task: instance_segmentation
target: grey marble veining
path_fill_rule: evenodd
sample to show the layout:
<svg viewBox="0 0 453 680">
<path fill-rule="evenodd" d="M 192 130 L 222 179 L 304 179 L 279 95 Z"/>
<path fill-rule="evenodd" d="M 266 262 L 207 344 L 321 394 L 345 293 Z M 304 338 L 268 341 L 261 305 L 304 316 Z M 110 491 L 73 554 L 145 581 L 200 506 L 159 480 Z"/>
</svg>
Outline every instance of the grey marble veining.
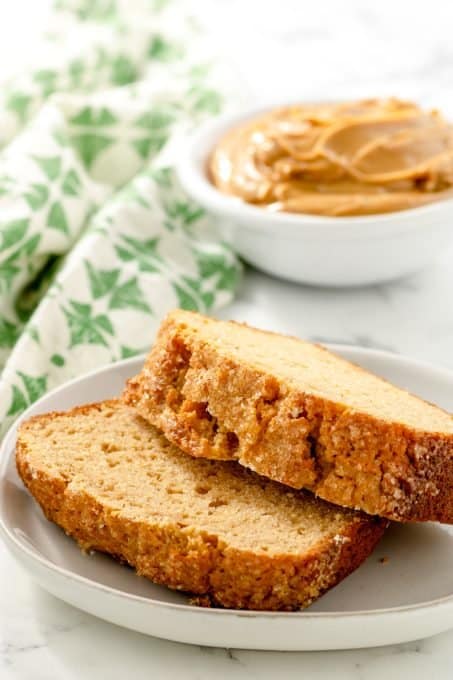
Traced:
<svg viewBox="0 0 453 680">
<path fill-rule="evenodd" d="M 194 9 L 213 36 L 218 48 L 234 62 L 255 101 L 294 98 L 312 99 L 390 94 L 417 98 L 428 105 L 438 105 L 453 113 L 453 49 L 452 44 L 453 4 L 440 0 L 430 0 L 429 4 L 406 0 L 318 0 L 193 0 Z M 192 647 L 150 638 L 106 624 L 51 597 L 35 586 L 0 545 L 0 680 L 119 680 L 180 679 L 184 680 L 294 678 L 357 680 L 451 678 L 453 665 L 453 632 L 418 642 L 386 648 L 325 653 L 269 653 Z M 432 269 L 396 283 L 355 290 L 319 289 L 293 285 L 248 271 L 237 302 L 222 314 L 260 326 L 296 333 L 313 340 L 356 344 L 390 350 L 453 368 L 453 279 L 452 254 L 448 254 Z M 0 3 L 3 12 L 23 11 L 25 3 Z"/>
</svg>

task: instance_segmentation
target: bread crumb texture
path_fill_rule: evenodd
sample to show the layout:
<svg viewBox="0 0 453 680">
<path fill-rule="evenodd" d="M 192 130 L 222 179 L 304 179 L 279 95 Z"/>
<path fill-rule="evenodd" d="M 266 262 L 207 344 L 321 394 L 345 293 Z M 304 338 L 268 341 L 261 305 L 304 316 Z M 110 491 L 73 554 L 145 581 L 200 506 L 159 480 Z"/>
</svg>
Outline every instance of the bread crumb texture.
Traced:
<svg viewBox="0 0 453 680">
<path fill-rule="evenodd" d="M 216 459 L 236 459 L 243 465 L 265 476 L 296 488 L 307 488 L 325 500 L 347 507 L 401 521 L 435 520 L 453 523 L 453 418 L 449 413 L 375 376 L 320 347 L 294 338 L 254 329 L 242 324 L 218 321 L 194 313 L 175 310 L 163 322 L 156 342 L 140 374 L 129 381 L 124 397 L 143 417 L 163 431 L 170 440 L 192 456 Z"/>
<path fill-rule="evenodd" d="M 235 463 L 195 459 L 179 451 L 131 408 L 117 400 L 78 408 L 66 413 L 38 416 L 24 423 L 19 432 L 16 453 L 17 468 L 25 484 L 41 506 L 47 518 L 59 525 L 87 551 L 96 550 L 106 552 L 136 568 L 137 572 L 157 583 L 193 594 L 199 604 L 259 610 L 295 610 L 305 607 L 357 567 L 370 553 L 385 529 L 387 522 L 325 503 L 307 492 L 294 490 L 259 476 Z"/>
</svg>

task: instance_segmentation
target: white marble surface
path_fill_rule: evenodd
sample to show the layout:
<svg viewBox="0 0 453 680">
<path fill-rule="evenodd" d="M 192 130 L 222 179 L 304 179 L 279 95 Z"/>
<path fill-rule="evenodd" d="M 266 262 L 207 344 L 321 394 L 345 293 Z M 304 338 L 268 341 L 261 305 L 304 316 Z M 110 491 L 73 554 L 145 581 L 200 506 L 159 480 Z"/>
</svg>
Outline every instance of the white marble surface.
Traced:
<svg viewBox="0 0 453 680">
<path fill-rule="evenodd" d="M 279 97 L 327 98 L 383 94 L 409 96 L 453 110 L 453 49 L 451 39 L 453 5 L 442 0 L 423 2 L 416 0 L 317 0 L 198 0 L 193 4 L 220 47 L 237 65 L 253 97 L 258 100 Z M 18 569 L 0 544 L 0 680 L 110 680 L 162 678 L 200 680 L 214 678 L 300 678 L 352 680 L 451 678 L 453 663 L 453 631 L 425 641 L 381 649 L 323 653 L 265 653 L 189 647 L 145 637 L 111 626 L 69 607 L 40 590 Z M 453 368 L 453 308 L 451 301 L 453 270 L 448 254 L 436 267 L 404 281 L 360 290 L 323 290 L 292 285 L 248 272 L 237 302 L 222 315 L 315 339 L 358 344 L 389 349 Z M 46 1 L 17 0 L 14 4 L 1 0 L 2 26 L 0 37 L 7 36 L 7 50 L 26 50 L 29 40 L 13 30 L 23 26 L 21 16 L 33 6 L 33 22 L 28 22 L 28 34 L 43 18 Z M 5 42 L 1 40 L 0 54 L 6 54 Z"/>
</svg>

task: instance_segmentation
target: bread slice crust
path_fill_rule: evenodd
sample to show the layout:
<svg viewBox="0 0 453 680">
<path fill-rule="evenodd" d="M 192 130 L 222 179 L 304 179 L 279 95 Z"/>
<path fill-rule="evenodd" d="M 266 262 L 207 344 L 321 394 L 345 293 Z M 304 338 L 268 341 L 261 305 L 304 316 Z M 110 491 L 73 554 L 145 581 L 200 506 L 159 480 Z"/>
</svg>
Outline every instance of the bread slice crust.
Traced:
<svg viewBox="0 0 453 680">
<path fill-rule="evenodd" d="M 385 530 L 386 521 L 333 507 L 304 492 L 295 492 L 230 463 L 194 460 L 167 443 L 159 433 L 120 401 L 109 401 L 77 408 L 65 413 L 54 413 L 37 416 L 21 425 L 16 450 L 17 469 L 25 485 L 40 505 L 46 517 L 61 527 L 78 542 L 82 549 L 102 551 L 134 567 L 138 573 L 156 583 L 197 595 L 200 602 L 222 607 L 257 610 L 297 610 L 307 606 L 359 566 L 371 552 Z M 316 518 L 318 513 L 333 529 L 324 528 L 318 539 L 301 551 L 259 544 L 259 529 L 255 545 L 248 545 L 247 530 L 254 531 L 256 525 L 247 519 L 250 509 L 243 505 L 251 493 L 251 507 L 263 502 L 263 523 L 272 522 L 272 511 L 284 504 L 282 516 L 307 506 Z M 193 500 L 194 511 L 202 509 L 205 514 L 191 516 L 190 506 L 183 515 L 170 508 L 177 491 L 174 487 L 179 471 L 184 493 Z M 215 530 L 209 523 L 220 527 L 234 515 L 245 512 L 241 520 L 246 546 L 222 529 Z M 221 490 L 231 493 L 236 489 L 227 506 L 209 499 Z M 90 439 L 90 460 L 81 454 L 85 439 Z M 117 435 L 126 431 L 127 441 L 135 442 L 129 450 Z M 165 484 L 168 509 L 162 501 L 163 490 L 155 485 Z M 118 496 L 118 489 L 123 487 L 124 495 Z M 191 490 L 192 479 L 197 485 Z M 195 487 L 201 495 L 196 498 Z"/>
<path fill-rule="evenodd" d="M 239 344 L 245 328 L 256 335 L 257 353 L 270 337 L 275 348 L 276 334 L 245 327 L 241 324 L 208 320 L 198 314 L 176 310 L 164 320 L 155 343 L 140 374 L 128 382 L 123 398 L 151 423 L 163 431 L 168 439 L 192 456 L 216 459 L 233 459 L 264 476 L 296 488 L 306 488 L 329 502 L 399 521 L 437 521 L 453 523 L 453 420 L 451 415 L 395 387 L 321 348 L 315 348 L 320 362 L 324 358 L 345 377 L 338 389 L 344 391 L 344 380 L 371 381 L 372 387 L 402 404 L 409 413 L 414 409 L 410 424 L 399 421 L 397 412 L 391 417 L 383 417 L 335 396 L 336 371 L 332 370 L 329 397 L 273 373 L 270 356 L 267 368 L 252 359 L 241 358 L 235 348 L 221 341 L 226 329 L 232 338 L 236 330 Z M 304 351 L 308 346 L 313 353 L 315 346 L 283 336 L 284 340 Z M 210 338 L 203 325 L 209 325 Z"/>
</svg>

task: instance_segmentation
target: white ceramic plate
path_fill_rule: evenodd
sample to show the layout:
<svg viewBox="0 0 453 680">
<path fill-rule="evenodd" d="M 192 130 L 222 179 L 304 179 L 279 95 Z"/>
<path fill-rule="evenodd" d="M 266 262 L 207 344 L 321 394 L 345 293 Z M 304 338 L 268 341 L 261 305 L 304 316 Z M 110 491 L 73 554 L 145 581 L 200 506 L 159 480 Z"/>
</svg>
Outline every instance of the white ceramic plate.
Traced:
<svg viewBox="0 0 453 680">
<path fill-rule="evenodd" d="M 37 505 L 22 485 L 15 470 L 14 451 L 16 432 L 14 427 L 4 440 L 1 452 L 2 466 L 0 473 L 0 532 L 10 551 L 40 585 L 59 598 L 98 617 L 125 627 L 162 638 L 201 645 L 270 650 L 318 650 L 366 647 L 398 643 L 432 635 L 453 627 L 453 530 L 441 525 L 394 525 L 365 564 L 306 611 L 298 613 L 266 613 L 197 608 L 187 604 L 187 597 L 136 576 L 134 571 L 102 555 L 84 556 L 73 541 L 54 525 L 46 521 Z M 336 346 L 335 351 L 433 402 L 453 411 L 453 374 L 384 352 Z M 125 380 L 139 370 L 143 359 L 132 359 L 103 369 L 65 385 L 44 397 L 27 411 L 24 417 L 48 411 L 65 409 L 81 403 L 108 398 L 120 394 Z"/>
</svg>

